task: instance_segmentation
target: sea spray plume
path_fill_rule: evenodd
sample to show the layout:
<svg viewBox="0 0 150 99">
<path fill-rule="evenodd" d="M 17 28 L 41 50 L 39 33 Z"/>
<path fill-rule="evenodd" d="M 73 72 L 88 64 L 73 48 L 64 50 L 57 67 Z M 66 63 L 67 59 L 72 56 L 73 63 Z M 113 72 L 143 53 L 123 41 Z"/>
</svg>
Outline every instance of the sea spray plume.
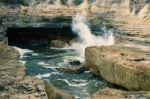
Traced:
<svg viewBox="0 0 150 99">
<path fill-rule="evenodd" d="M 102 38 L 104 42 L 105 43 L 102 43 L 103 46 L 107 46 L 112 45 L 115 43 L 114 34 L 113 36 L 114 30 L 115 29 L 107 29 L 105 24 L 103 24 L 102 28 L 101 28 L 104 34 L 102 37 Z"/>
<path fill-rule="evenodd" d="M 78 42 L 73 44 L 72 46 L 80 57 L 80 59 L 81 57 L 83 62 L 85 60 L 83 60 L 84 58 L 84 52 L 85 48 L 89 45 L 92 45 L 93 41 L 93 38 L 91 34 L 91 31 L 88 26 L 87 23 L 86 17 L 82 14 L 77 14 L 77 15 L 73 17 L 72 26 L 72 28 L 73 32 L 77 34 L 78 36 Z"/>
<path fill-rule="evenodd" d="M 84 52 L 86 47 L 93 46 L 103 46 L 101 45 L 106 46 L 113 45 L 114 43 L 113 31 L 111 30 L 108 31 L 106 28 L 106 26 L 104 26 L 102 30 L 103 30 L 104 34 L 103 36 L 97 36 L 91 33 L 91 31 L 87 24 L 87 20 L 84 14 L 82 13 L 80 13 L 73 17 L 72 26 L 72 31 L 78 35 L 78 42 L 73 44 L 72 45 L 72 46 L 76 51 L 79 56 L 84 59 Z"/>
<path fill-rule="evenodd" d="M 78 35 L 79 39 L 82 43 L 88 44 L 88 45 L 93 43 L 93 38 L 91 34 L 91 31 L 87 24 L 87 20 L 85 16 L 81 13 L 82 14 L 77 14 L 77 15 L 73 17 L 72 28 L 72 29 L 74 32 L 75 33 Z"/>
</svg>

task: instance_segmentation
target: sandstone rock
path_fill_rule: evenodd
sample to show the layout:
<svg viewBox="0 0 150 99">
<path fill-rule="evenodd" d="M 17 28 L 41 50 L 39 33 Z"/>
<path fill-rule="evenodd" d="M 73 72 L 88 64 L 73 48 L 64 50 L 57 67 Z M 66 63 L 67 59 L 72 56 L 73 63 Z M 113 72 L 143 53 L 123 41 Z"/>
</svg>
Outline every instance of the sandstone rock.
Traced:
<svg viewBox="0 0 150 99">
<path fill-rule="evenodd" d="M 98 13 L 103 15 L 103 18 L 110 18 L 114 16 L 110 16 L 112 15 L 108 13 L 112 13 L 113 12 L 117 18 L 120 17 L 124 17 L 129 15 L 130 13 L 130 11 L 129 0 L 123 0 L 119 1 L 115 0 L 117 1 L 111 0 L 96 0 L 94 4 L 92 5 L 90 10 L 92 11 L 90 12 Z"/>
<path fill-rule="evenodd" d="M 50 45 L 51 47 L 62 48 L 66 46 L 66 43 L 62 41 L 58 40 L 52 40 L 50 43 Z"/>
<path fill-rule="evenodd" d="M 3 44 L 4 43 L 0 43 L 0 99 L 47 99 L 47 95 L 45 91 L 44 86 L 45 86 L 43 81 L 37 78 L 33 77 L 25 77 L 25 68 L 19 61 L 19 52 L 15 50 L 15 49 Z"/>
<path fill-rule="evenodd" d="M 114 89 L 106 88 L 107 89 L 100 90 L 96 93 L 94 95 L 92 99 L 149 99 L 150 97 L 150 92 L 148 91 L 126 91 Z"/>
<path fill-rule="evenodd" d="M 25 77 L 22 81 L 15 83 L 17 84 L 13 87 L 16 88 L 17 91 L 18 92 L 13 94 L 9 97 L 12 99 L 42 99 L 40 98 L 45 99 L 47 99 L 47 95 L 45 91 L 45 86 L 44 81 L 41 80 L 35 77 Z"/>
<path fill-rule="evenodd" d="M 65 92 L 62 90 L 55 88 L 50 82 L 46 81 L 45 80 L 46 86 L 45 84 L 45 89 L 47 93 L 48 97 L 48 99 L 75 99 L 75 98 L 66 92 Z"/>
<path fill-rule="evenodd" d="M 116 46 L 104 47 L 90 47 L 86 48 L 85 55 L 85 60 L 86 64 L 91 71 L 99 75 L 100 75 L 106 80 L 110 82 L 124 87 L 130 90 L 150 90 L 150 66 L 150 52 L 149 50 L 145 51 L 137 48 L 128 47 Z"/>
<path fill-rule="evenodd" d="M 138 14 L 138 17 L 142 18 L 146 18 L 150 12 L 149 13 L 150 5 L 150 4 L 146 4 L 140 11 Z"/>
<path fill-rule="evenodd" d="M 144 21 L 138 22 L 138 19 L 129 19 L 128 21 L 127 19 L 125 23 L 120 23 L 122 22 L 119 23 L 115 22 L 117 23 L 113 23 L 113 24 L 116 28 L 118 31 L 117 35 L 121 35 L 119 37 L 123 36 L 123 38 L 122 39 L 126 37 L 128 38 L 128 36 L 133 37 L 137 37 L 146 39 L 144 38 L 150 38 L 150 32 L 149 34 L 150 29 L 149 26 L 149 22 L 147 21 L 148 22 Z"/>
</svg>

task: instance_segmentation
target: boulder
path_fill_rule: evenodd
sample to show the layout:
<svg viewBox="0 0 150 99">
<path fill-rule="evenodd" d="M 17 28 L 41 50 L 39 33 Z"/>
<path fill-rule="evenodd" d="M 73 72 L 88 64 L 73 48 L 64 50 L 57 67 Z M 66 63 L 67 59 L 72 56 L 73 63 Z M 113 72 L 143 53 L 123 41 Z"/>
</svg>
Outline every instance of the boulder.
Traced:
<svg viewBox="0 0 150 99">
<path fill-rule="evenodd" d="M 53 86 L 49 81 L 45 81 L 45 89 L 47 93 L 48 97 L 48 99 L 76 99 L 68 93 L 64 91 Z"/>
<path fill-rule="evenodd" d="M 58 71 L 70 73 L 81 73 L 87 70 L 87 68 L 83 66 L 78 66 L 80 67 L 64 67 L 56 68 Z"/>
<path fill-rule="evenodd" d="M 53 40 L 50 42 L 50 46 L 53 47 L 58 48 L 62 48 L 66 46 L 66 43 L 62 41 L 58 40 Z"/>
<path fill-rule="evenodd" d="M 73 61 L 69 62 L 70 65 L 81 65 L 81 62 L 78 60 Z"/>
<path fill-rule="evenodd" d="M 89 69 L 94 73 L 99 75 L 109 82 L 112 83 L 122 86 L 130 90 L 150 90 L 150 50 L 142 50 L 138 48 L 135 48 L 116 45 L 112 46 L 106 47 L 105 46 L 99 47 L 90 47 L 86 48 L 85 55 L 85 62 Z"/>
<path fill-rule="evenodd" d="M 95 93 L 92 99 L 149 99 L 150 97 L 150 92 L 148 91 L 126 91 L 114 89 L 108 88 L 100 90 L 96 93 Z"/>
</svg>

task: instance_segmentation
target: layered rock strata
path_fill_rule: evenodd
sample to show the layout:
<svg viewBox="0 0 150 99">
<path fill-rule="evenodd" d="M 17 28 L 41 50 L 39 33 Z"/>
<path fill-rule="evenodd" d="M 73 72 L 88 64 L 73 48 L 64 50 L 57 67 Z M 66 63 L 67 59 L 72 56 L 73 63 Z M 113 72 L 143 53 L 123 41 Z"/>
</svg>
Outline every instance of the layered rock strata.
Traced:
<svg viewBox="0 0 150 99">
<path fill-rule="evenodd" d="M 150 50 L 142 50 L 139 48 L 135 48 L 131 46 L 130 47 L 118 46 L 113 46 L 107 47 L 101 46 L 103 47 L 90 47 L 86 48 L 85 56 L 85 60 L 86 64 L 90 70 L 91 71 L 101 76 L 106 80 L 110 82 L 124 87 L 130 90 L 150 90 L 150 71 L 149 73 L 150 69 Z"/>
<path fill-rule="evenodd" d="M 107 89 L 100 90 L 96 93 L 94 95 L 92 99 L 149 99 L 150 97 L 150 92 L 144 91 L 132 91 L 128 92 L 130 91 L 124 91 L 115 89 L 105 88 Z"/>
</svg>

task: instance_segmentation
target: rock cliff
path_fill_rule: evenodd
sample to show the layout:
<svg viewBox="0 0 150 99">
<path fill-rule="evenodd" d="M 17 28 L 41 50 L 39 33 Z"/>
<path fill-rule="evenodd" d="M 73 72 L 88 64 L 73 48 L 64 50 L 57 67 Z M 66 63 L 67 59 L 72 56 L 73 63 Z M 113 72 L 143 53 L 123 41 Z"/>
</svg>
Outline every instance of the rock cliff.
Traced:
<svg viewBox="0 0 150 99">
<path fill-rule="evenodd" d="M 125 87 L 130 90 L 150 90 L 150 79 L 149 75 L 150 57 L 150 45 L 149 47 L 150 39 L 150 5 L 149 0 L 0 0 L 0 42 L 8 43 L 8 40 L 6 36 L 6 31 L 10 28 L 24 28 L 28 27 L 33 28 L 45 27 L 50 28 L 56 27 L 60 28 L 67 25 L 67 26 L 71 24 L 71 17 L 78 13 L 84 12 L 88 17 L 92 25 L 96 25 L 98 26 L 103 22 L 106 24 L 112 25 L 115 29 L 116 45 L 108 47 L 91 47 L 86 49 L 86 63 L 90 70 L 97 74 L 101 75 L 104 79 L 108 81 Z M 19 53 L 14 50 L 14 49 L 3 44 L 0 44 L 0 75 L 2 79 L 0 79 L 0 98 L 26 98 L 47 99 L 44 87 L 44 82 L 36 78 L 32 77 L 25 77 L 24 67 L 18 61 Z M 111 99 L 106 97 L 103 99 Z M 97 97 L 93 99 L 98 99 Z M 104 94 L 101 94 L 99 97 Z"/>
</svg>

